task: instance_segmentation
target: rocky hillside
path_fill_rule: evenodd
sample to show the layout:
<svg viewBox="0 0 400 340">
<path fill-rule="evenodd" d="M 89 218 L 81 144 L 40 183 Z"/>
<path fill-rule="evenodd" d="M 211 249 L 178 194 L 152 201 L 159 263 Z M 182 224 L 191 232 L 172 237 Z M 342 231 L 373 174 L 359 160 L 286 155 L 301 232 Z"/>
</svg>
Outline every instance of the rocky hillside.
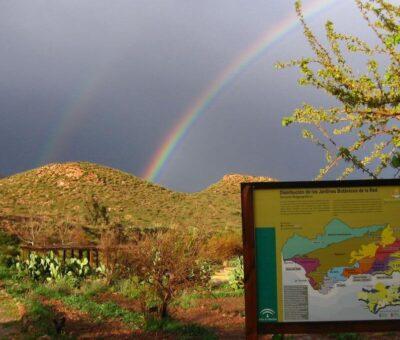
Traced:
<svg viewBox="0 0 400 340">
<path fill-rule="evenodd" d="M 5 178 L 0 180 L 0 215 L 4 217 L 43 216 L 49 217 L 57 221 L 65 220 L 83 225 L 87 223 L 88 207 L 94 196 L 101 205 L 107 207 L 111 221 L 131 226 L 142 227 L 148 226 L 155 227 L 161 226 L 182 225 L 211 226 L 217 228 L 239 227 L 241 223 L 240 216 L 240 183 L 244 181 L 271 181 L 271 178 L 234 175 L 225 175 L 221 181 L 198 193 L 185 193 L 175 192 L 148 182 L 124 172 L 95 164 L 82 162 L 78 163 L 53 164 Z"/>
</svg>

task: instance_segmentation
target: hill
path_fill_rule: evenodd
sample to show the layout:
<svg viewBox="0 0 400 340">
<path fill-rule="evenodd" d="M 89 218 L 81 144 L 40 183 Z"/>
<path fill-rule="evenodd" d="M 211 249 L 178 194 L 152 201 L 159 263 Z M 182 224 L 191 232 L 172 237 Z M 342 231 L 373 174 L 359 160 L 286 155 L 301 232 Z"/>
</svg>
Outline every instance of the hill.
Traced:
<svg viewBox="0 0 400 340">
<path fill-rule="evenodd" d="M 46 216 L 58 221 L 67 220 L 75 224 L 87 225 L 88 205 L 94 195 L 101 205 L 107 207 L 111 222 L 136 227 L 155 227 L 176 225 L 211 226 L 220 229 L 241 227 L 240 200 L 240 183 L 244 181 L 272 181 L 266 177 L 257 177 L 237 175 L 226 175 L 221 180 L 201 192 L 193 193 L 175 192 L 161 186 L 153 184 L 127 173 L 111 168 L 84 162 L 77 163 L 52 164 L 5 178 L 0 180 L 0 215 L 7 218 L 14 218 L 28 216 Z"/>
</svg>

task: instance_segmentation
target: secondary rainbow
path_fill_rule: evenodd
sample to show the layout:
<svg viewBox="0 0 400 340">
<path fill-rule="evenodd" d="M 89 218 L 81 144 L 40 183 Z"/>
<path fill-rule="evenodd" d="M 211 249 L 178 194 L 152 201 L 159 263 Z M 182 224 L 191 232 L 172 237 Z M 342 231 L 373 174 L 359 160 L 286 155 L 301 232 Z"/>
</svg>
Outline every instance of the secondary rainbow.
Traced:
<svg viewBox="0 0 400 340">
<path fill-rule="evenodd" d="M 88 108 L 95 98 L 99 88 L 103 83 L 103 72 L 99 72 L 93 75 L 93 73 L 83 81 L 81 86 L 77 88 L 72 99 L 68 102 L 60 116 L 59 120 L 49 135 L 47 144 L 45 146 L 38 160 L 38 165 L 41 165 L 57 159 L 57 154 L 70 140 L 80 123 L 87 117 L 89 112 Z"/>
<path fill-rule="evenodd" d="M 150 181 L 157 181 L 163 169 L 174 151 L 184 139 L 190 129 L 198 119 L 207 109 L 212 103 L 241 73 L 260 58 L 268 49 L 273 44 L 281 39 L 288 33 L 300 25 L 297 16 L 293 13 L 285 18 L 272 29 L 267 29 L 264 33 L 221 72 L 182 115 L 182 117 L 175 126 L 171 129 L 154 155 L 142 176 Z M 309 18 L 327 9 L 335 3 L 345 0 L 313 0 L 303 7 L 304 17 Z"/>
</svg>

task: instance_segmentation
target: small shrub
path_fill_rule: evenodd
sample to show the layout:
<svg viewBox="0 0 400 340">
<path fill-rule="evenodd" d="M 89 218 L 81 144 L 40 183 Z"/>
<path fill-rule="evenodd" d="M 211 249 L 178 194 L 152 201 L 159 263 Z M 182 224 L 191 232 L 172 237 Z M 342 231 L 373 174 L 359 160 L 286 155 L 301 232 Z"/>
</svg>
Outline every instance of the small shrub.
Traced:
<svg viewBox="0 0 400 340">
<path fill-rule="evenodd" d="M 244 293 L 244 290 L 239 289 L 237 290 L 232 288 L 229 284 L 223 285 L 221 286 L 216 289 L 214 289 L 210 292 L 210 296 L 213 298 L 219 298 L 238 297 L 242 297 Z"/>
<path fill-rule="evenodd" d="M 34 292 L 34 295 L 54 299 L 60 299 L 63 295 L 64 297 L 64 289 L 58 290 L 55 285 L 54 282 L 48 282 L 48 284 L 40 284 L 32 287 L 32 292 Z"/>
<path fill-rule="evenodd" d="M 0 280 L 10 279 L 12 277 L 12 273 L 10 269 L 10 268 L 3 266 L 0 265 Z"/>
<path fill-rule="evenodd" d="M 124 234 L 122 226 L 117 224 L 118 225 L 109 226 L 104 230 L 102 232 L 99 245 L 102 250 L 103 262 L 102 273 L 107 280 L 108 284 L 111 285 L 121 277 L 128 277 L 131 273 L 131 263 L 129 263 L 129 257 L 124 249 L 124 241 L 126 238 Z"/>
<path fill-rule="evenodd" d="M 116 289 L 119 293 L 128 298 L 135 299 L 139 298 L 142 293 L 142 288 L 139 280 L 136 276 L 132 276 L 128 278 L 118 281 L 115 286 Z"/>
<path fill-rule="evenodd" d="M 92 225 L 109 225 L 110 221 L 109 210 L 105 205 L 101 203 L 96 195 L 92 194 L 91 196 L 86 203 L 86 207 L 87 213 L 85 217 L 87 222 Z"/>
<path fill-rule="evenodd" d="M 230 261 L 230 265 L 231 265 L 233 269 L 231 274 L 229 278 L 229 284 L 232 289 L 237 290 L 242 290 L 244 287 L 244 267 L 243 258 L 242 256 L 238 256 Z"/>
<path fill-rule="evenodd" d="M 64 295 L 70 295 L 79 284 L 78 280 L 74 277 L 70 276 L 63 276 L 50 283 L 52 290 L 53 290 L 58 293 Z"/>
<path fill-rule="evenodd" d="M 4 265 L 8 267 L 14 264 L 15 260 L 15 259 L 19 254 L 18 248 L 18 244 L 19 242 L 17 237 L 15 236 L 10 235 L 6 233 L 0 229 L 0 265 Z"/>
<path fill-rule="evenodd" d="M 155 304 L 157 307 L 157 317 L 162 318 L 167 317 L 168 313 L 167 309 L 172 300 L 180 293 L 186 289 L 209 281 L 210 276 L 206 266 L 200 256 L 201 247 L 203 246 L 205 236 L 198 229 L 189 229 L 181 228 L 179 229 L 170 229 L 164 232 L 153 235 L 146 235 L 134 246 L 129 251 L 136 275 L 143 287 L 142 307 L 146 308 L 145 312 L 149 311 L 149 305 Z"/>
<path fill-rule="evenodd" d="M 109 287 L 104 279 L 91 279 L 87 280 L 81 285 L 80 290 L 85 296 L 89 296 L 89 297 L 98 295 L 99 294 L 107 291 Z"/>
<path fill-rule="evenodd" d="M 231 233 L 225 233 L 221 235 L 216 235 L 210 238 L 203 248 L 202 251 L 205 257 L 214 262 L 221 263 L 234 257 L 242 255 L 242 242 L 241 235 L 232 231 Z"/>
<path fill-rule="evenodd" d="M 198 304 L 198 299 L 202 298 L 206 295 L 195 290 L 190 290 L 182 293 L 178 298 L 173 301 L 172 305 L 174 306 L 178 306 L 184 309 L 188 309 L 194 307 Z"/>
</svg>

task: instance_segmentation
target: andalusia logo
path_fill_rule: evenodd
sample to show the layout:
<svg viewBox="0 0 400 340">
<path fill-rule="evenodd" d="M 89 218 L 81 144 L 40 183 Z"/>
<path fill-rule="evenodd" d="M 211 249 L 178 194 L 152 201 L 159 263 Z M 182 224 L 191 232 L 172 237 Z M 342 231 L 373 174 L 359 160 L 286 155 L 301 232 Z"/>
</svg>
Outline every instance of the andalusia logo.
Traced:
<svg viewBox="0 0 400 340">
<path fill-rule="evenodd" d="M 276 313 L 273 309 L 269 308 L 265 308 L 261 310 L 259 314 L 259 320 L 262 321 L 275 321 L 276 319 Z"/>
</svg>

